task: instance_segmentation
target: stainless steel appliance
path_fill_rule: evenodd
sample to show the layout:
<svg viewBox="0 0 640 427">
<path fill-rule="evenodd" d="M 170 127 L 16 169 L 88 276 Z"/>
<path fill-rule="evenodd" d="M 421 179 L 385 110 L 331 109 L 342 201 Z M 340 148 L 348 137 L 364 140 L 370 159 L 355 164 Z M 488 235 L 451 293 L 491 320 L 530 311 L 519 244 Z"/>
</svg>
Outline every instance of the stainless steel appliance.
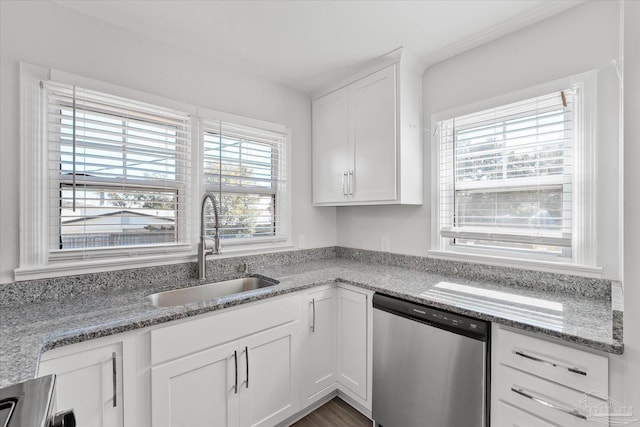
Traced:
<svg viewBox="0 0 640 427">
<path fill-rule="evenodd" d="M 69 410 L 56 413 L 55 400 L 55 375 L 50 375 L 37 378 L 0 389 L 0 427 L 76 427 L 73 411 Z"/>
<path fill-rule="evenodd" d="M 386 427 L 488 427 L 488 348 L 490 325 L 486 322 L 380 294 L 374 294 L 373 302 L 373 386 L 372 414 L 377 426 Z"/>
</svg>

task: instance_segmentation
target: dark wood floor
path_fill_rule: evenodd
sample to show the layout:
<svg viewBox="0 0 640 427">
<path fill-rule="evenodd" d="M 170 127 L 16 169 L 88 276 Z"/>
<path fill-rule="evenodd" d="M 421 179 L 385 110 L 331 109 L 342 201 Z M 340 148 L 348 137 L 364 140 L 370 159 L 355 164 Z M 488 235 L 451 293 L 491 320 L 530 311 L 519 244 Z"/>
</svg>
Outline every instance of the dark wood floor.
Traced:
<svg viewBox="0 0 640 427">
<path fill-rule="evenodd" d="M 336 397 L 291 426 L 292 427 L 371 427 L 373 422 L 339 398 Z"/>
</svg>

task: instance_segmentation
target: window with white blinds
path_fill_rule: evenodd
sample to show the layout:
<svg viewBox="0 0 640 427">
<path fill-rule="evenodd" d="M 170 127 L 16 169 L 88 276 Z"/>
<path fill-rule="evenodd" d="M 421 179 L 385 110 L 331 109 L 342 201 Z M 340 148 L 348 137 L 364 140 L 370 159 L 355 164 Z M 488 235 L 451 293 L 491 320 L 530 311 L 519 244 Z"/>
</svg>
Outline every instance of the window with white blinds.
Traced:
<svg viewBox="0 0 640 427">
<path fill-rule="evenodd" d="M 572 231 L 572 197 L 574 154 L 574 102 L 572 90 L 566 89 L 518 102 L 445 120 L 438 122 L 439 139 L 440 223 L 440 236 L 457 246 L 536 252 L 567 257 L 571 257 Z"/>
<path fill-rule="evenodd" d="M 220 237 L 227 243 L 285 240 L 288 234 L 287 225 L 287 189 L 286 134 L 224 121 L 213 121 L 201 120 L 201 132 L 203 151 L 204 190 L 214 192 L 220 208 L 219 224 L 220 228 Z M 213 212 L 212 208 L 206 217 L 206 230 L 209 235 L 214 233 Z"/>
<path fill-rule="evenodd" d="M 176 244 L 188 240 L 187 208 L 190 202 L 190 117 L 185 113 L 77 87 L 45 81 L 42 85 L 46 95 L 46 128 L 48 149 L 50 250 L 64 250 Z"/>
</svg>

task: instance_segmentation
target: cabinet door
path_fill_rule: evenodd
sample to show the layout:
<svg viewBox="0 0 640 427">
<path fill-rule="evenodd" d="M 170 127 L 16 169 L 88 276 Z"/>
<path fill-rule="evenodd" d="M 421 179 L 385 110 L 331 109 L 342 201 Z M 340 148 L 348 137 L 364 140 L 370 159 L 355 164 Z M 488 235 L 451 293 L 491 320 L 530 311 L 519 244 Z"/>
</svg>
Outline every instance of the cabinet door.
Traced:
<svg viewBox="0 0 640 427">
<path fill-rule="evenodd" d="M 349 142 L 348 107 L 347 89 L 340 89 L 314 101 L 313 106 L 312 152 L 313 198 L 314 203 L 322 203 L 343 202 L 347 201 L 345 173 L 353 168 L 353 152 Z"/>
<path fill-rule="evenodd" d="M 122 381 L 122 349 L 120 344 L 113 344 L 69 355 L 43 361 L 40 365 L 39 375 L 56 374 L 56 406 L 58 410 L 73 409 L 79 426 L 104 427 L 114 427 L 123 426 Z"/>
<path fill-rule="evenodd" d="M 297 321 L 256 334 L 242 340 L 240 350 L 241 354 L 240 407 L 240 426 L 268 426 L 275 425 L 297 412 L 299 407 L 298 375 L 299 371 L 298 362 L 301 357 L 299 332 L 300 322 Z"/>
<path fill-rule="evenodd" d="M 305 362 L 307 366 L 305 370 L 305 395 L 308 399 L 325 389 L 334 385 L 336 378 L 336 317 L 335 313 L 336 289 L 332 288 L 308 294 L 306 305 L 308 324 L 306 329 Z"/>
<path fill-rule="evenodd" d="M 368 295 L 339 287 L 337 287 L 337 308 L 338 326 L 337 330 L 338 346 L 338 356 L 337 367 L 338 381 L 346 388 L 364 400 L 368 400 L 367 389 L 368 355 L 367 349 L 368 331 Z"/>
<path fill-rule="evenodd" d="M 152 368 L 152 426 L 157 427 L 170 427 L 207 427 L 238 426 L 238 395 L 235 387 L 237 374 L 239 387 L 240 363 L 240 354 L 235 352 L 234 342 L 192 354 Z"/>
<path fill-rule="evenodd" d="M 352 183 L 353 201 L 363 202 L 376 201 L 391 201 L 397 199 L 396 118 L 396 66 L 392 65 L 353 83 L 350 87 L 350 97 L 353 139 L 355 152 L 354 156 L 355 160 Z"/>
</svg>

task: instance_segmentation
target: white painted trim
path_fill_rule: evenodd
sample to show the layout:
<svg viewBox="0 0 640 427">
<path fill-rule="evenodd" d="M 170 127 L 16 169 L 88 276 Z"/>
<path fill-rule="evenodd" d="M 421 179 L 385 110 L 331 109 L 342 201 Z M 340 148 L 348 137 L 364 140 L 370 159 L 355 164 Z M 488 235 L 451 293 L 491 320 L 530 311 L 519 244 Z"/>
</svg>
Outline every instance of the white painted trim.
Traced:
<svg viewBox="0 0 640 427">
<path fill-rule="evenodd" d="M 86 274 L 110 271 L 166 265 L 189 262 L 195 261 L 196 256 L 189 253 L 183 254 L 173 254 L 145 256 L 130 258 L 94 259 L 89 263 L 85 260 L 80 259 L 75 261 L 57 262 L 41 266 L 36 266 L 25 268 L 21 267 L 14 270 L 15 280 L 17 281 L 32 280 L 82 274 Z"/>
<path fill-rule="evenodd" d="M 516 258 L 511 258 L 504 256 L 495 256 L 479 254 L 475 254 L 437 250 L 429 250 L 428 255 L 433 258 L 438 259 L 467 262 L 478 263 L 503 267 L 512 267 L 522 269 L 572 275 L 595 278 L 603 278 L 602 268 L 598 267 L 583 266 L 570 263 L 543 261 L 539 260 Z"/>
<path fill-rule="evenodd" d="M 580 98 L 578 102 L 574 102 L 576 106 L 574 128 L 574 151 L 579 154 L 574 156 L 572 219 L 573 223 L 572 238 L 572 256 L 573 262 L 579 265 L 595 266 L 597 261 L 597 223 L 596 219 L 597 181 L 597 173 L 595 155 L 595 148 L 597 133 L 597 71 L 591 71 L 572 76 L 570 80 L 572 88 L 577 95 L 574 99 Z"/>
<path fill-rule="evenodd" d="M 491 28 L 463 39 L 459 41 L 445 46 L 420 58 L 420 61 L 425 69 L 432 65 L 499 38 L 546 19 L 552 16 L 574 7 L 584 2 L 586 0 L 567 0 L 565 1 L 559 1 L 549 2 L 531 11 L 512 18 L 500 24 L 492 26 Z"/>
<path fill-rule="evenodd" d="M 280 133 L 287 134 L 287 129 L 284 125 L 280 124 L 233 114 L 205 108 L 201 107 L 197 107 L 197 116 L 201 119 L 209 121 L 224 121 L 232 123 Z"/>
<path fill-rule="evenodd" d="M 48 178 L 46 140 L 44 133 L 42 110 L 43 98 L 41 94 L 40 81 L 49 79 L 50 70 L 20 62 L 20 204 L 20 269 L 45 264 L 47 260 L 47 252 L 42 250 L 41 240 L 47 238 L 48 234 L 47 222 L 41 219 L 47 218 L 47 182 Z"/>
<path fill-rule="evenodd" d="M 406 48 L 401 46 L 379 57 L 372 60 L 362 67 L 355 73 L 350 73 L 330 84 L 325 85 L 315 90 L 311 94 L 312 101 L 330 93 L 340 89 L 366 77 L 391 65 L 398 64 L 402 69 L 420 76 L 424 73 L 424 68 L 419 60 Z M 397 76 L 400 76 L 399 69 Z"/>
<path fill-rule="evenodd" d="M 196 107 L 190 104 L 156 95 L 146 92 L 114 84 L 75 74 L 55 69 L 50 69 L 50 79 L 56 82 L 66 84 L 73 85 L 88 89 L 138 101 L 147 103 L 166 108 L 178 110 L 192 115 L 196 115 L 197 111 Z"/>
</svg>

